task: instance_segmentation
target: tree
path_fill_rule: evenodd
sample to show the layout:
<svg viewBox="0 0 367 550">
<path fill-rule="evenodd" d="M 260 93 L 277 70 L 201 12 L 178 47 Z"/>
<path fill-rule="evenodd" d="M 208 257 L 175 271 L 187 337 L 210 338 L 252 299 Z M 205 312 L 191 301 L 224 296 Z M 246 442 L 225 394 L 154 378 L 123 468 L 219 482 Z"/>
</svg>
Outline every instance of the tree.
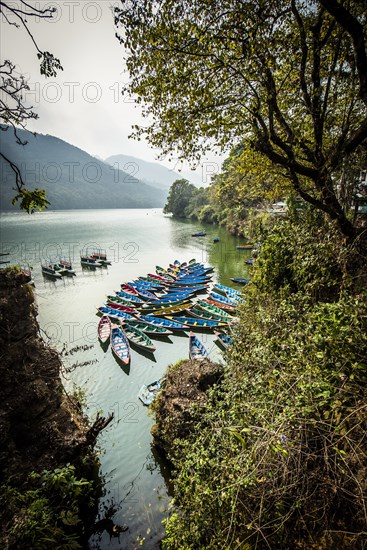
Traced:
<svg viewBox="0 0 367 550">
<path fill-rule="evenodd" d="M 27 107 L 24 102 L 23 94 L 29 87 L 23 75 L 17 73 L 15 64 L 8 60 L 3 60 L 0 65 L 0 120 L 5 124 L 0 126 L 1 131 L 7 131 L 11 128 L 17 143 L 22 146 L 26 145 L 27 141 L 22 140 L 17 132 L 18 127 L 25 129 L 28 120 L 38 118 L 32 107 Z M 61 61 L 48 51 L 41 51 L 28 25 L 27 18 L 52 18 L 56 8 L 52 7 L 44 9 L 40 9 L 31 5 L 24 0 L 20 0 L 16 3 L 4 1 L 0 1 L 0 14 L 8 24 L 17 28 L 23 28 L 29 36 L 35 48 L 37 56 L 40 62 L 40 73 L 46 77 L 55 77 L 58 70 L 62 70 Z M 31 191 L 27 189 L 19 168 L 0 151 L 0 156 L 8 163 L 15 175 L 16 195 L 13 200 L 13 204 L 20 200 L 20 208 L 32 213 L 36 209 L 43 209 L 48 203 L 44 191 L 37 189 Z"/>
<path fill-rule="evenodd" d="M 178 149 L 183 158 L 197 158 L 214 143 L 226 149 L 245 138 L 250 147 L 270 160 L 289 181 L 296 193 L 334 220 L 341 233 L 352 241 L 361 231 L 348 219 L 348 213 L 339 196 L 337 177 L 352 154 L 358 155 L 367 138 L 367 80 L 366 35 L 367 21 L 363 2 L 338 0 L 278 0 L 274 2 L 259 0 L 182 0 L 145 0 L 141 2 L 122 2 L 122 8 L 115 8 L 115 23 L 124 30 L 117 36 L 127 51 L 127 67 L 132 78 L 126 88 L 144 104 L 144 114 L 153 121 L 148 127 L 135 127 L 134 136 L 146 134 L 152 145 L 163 148 L 165 153 Z"/>
<path fill-rule="evenodd" d="M 163 211 L 165 213 L 171 213 L 175 217 L 182 218 L 186 217 L 186 209 L 188 206 L 192 197 L 196 190 L 195 186 L 185 179 L 179 179 L 174 182 L 170 188 L 166 204 Z"/>
</svg>

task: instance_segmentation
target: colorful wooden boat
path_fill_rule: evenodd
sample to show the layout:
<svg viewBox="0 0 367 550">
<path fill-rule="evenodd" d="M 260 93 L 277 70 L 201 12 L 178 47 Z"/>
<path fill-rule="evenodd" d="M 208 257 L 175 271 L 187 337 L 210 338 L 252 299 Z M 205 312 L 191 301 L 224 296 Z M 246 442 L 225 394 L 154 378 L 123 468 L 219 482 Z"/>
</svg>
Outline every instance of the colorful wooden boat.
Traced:
<svg viewBox="0 0 367 550">
<path fill-rule="evenodd" d="M 154 315 L 161 316 L 172 315 L 189 310 L 190 309 L 192 305 L 191 301 L 185 301 L 187 302 L 182 302 L 181 304 L 169 307 L 166 307 L 162 309 L 158 309 L 154 310 Z"/>
<path fill-rule="evenodd" d="M 151 303 L 147 303 L 139 307 L 140 312 L 151 311 L 159 311 L 178 306 L 185 304 L 191 305 L 191 301 L 186 298 L 182 299 L 169 301 L 162 301 L 164 302 L 159 301 Z"/>
<path fill-rule="evenodd" d="M 173 331 L 178 330 L 185 330 L 189 328 L 189 326 L 179 322 L 175 320 L 167 319 L 156 317 L 153 315 L 141 315 L 140 319 L 146 322 L 154 324 L 158 326 L 161 326 Z"/>
<path fill-rule="evenodd" d="M 224 285 L 218 284 L 220 283 L 215 283 L 213 290 L 214 290 L 219 293 L 223 294 L 230 298 L 236 296 L 240 298 L 241 297 L 241 293 L 240 291 Z"/>
<path fill-rule="evenodd" d="M 210 329 L 214 328 L 227 326 L 227 323 L 219 321 L 204 320 L 197 318 L 184 317 L 178 316 L 173 317 L 168 315 L 166 318 L 190 327 Z"/>
<path fill-rule="evenodd" d="M 191 360 L 202 360 L 208 357 L 208 353 L 205 347 L 199 339 L 194 333 L 190 332 L 189 341 L 189 356 Z"/>
<path fill-rule="evenodd" d="M 233 314 L 235 311 L 235 305 L 224 304 L 223 302 L 219 302 L 209 297 L 208 298 L 204 298 L 203 301 L 211 305 L 214 305 L 219 308 L 231 314 Z"/>
<path fill-rule="evenodd" d="M 130 348 L 128 340 L 126 336 L 123 332 L 121 328 L 113 324 L 111 332 L 111 348 L 116 357 L 125 364 L 128 364 L 130 361 Z"/>
<path fill-rule="evenodd" d="M 147 290 L 158 291 L 163 290 L 164 286 L 160 283 L 155 281 L 148 277 L 143 277 L 145 278 L 140 278 L 135 280 L 130 283 L 134 288 L 146 288 Z"/>
<path fill-rule="evenodd" d="M 131 315 L 122 311 L 118 310 L 117 309 L 105 306 L 102 306 L 96 309 L 103 315 L 107 315 L 111 318 L 117 319 L 130 320 L 136 318 Z"/>
<path fill-rule="evenodd" d="M 107 295 L 107 299 L 112 302 L 119 304 L 124 305 L 131 307 L 135 307 L 136 305 L 136 303 L 134 303 L 130 300 L 126 298 L 123 298 L 117 295 Z"/>
<path fill-rule="evenodd" d="M 107 315 L 103 315 L 99 321 L 97 329 L 98 333 L 98 337 L 101 342 L 103 343 L 107 342 L 110 338 L 112 327 L 112 325 L 110 319 Z"/>
<path fill-rule="evenodd" d="M 134 303 L 140 303 L 140 304 L 144 303 L 144 299 L 143 301 L 140 297 L 124 291 L 116 291 L 116 295 L 120 296 L 122 298 L 127 299 Z"/>
<path fill-rule="evenodd" d="M 229 345 L 233 343 L 233 339 L 229 335 L 219 332 L 214 332 L 214 333 L 217 337 L 218 341 L 223 348 L 227 348 Z"/>
<path fill-rule="evenodd" d="M 235 301 L 230 298 L 224 296 L 215 292 L 211 291 L 211 292 L 209 295 L 209 297 L 221 303 L 234 306 L 235 304 L 236 306 Z"/>
<path fill-rule="evenodd" d="M 153 301 L 157 300 L 157 296 L 156 296 L 151 292 L 141 287 L 137 287 L 137 292 L 138 290 L 139 297 L 146 301 Z"/>
<path fill-rule="evenodd" d="M 249 283 L 250 281 L 250 279 L 246 278 L 231 278 L 232 281 L 238 284 L 244 285 Z"/>
<path fill-rule="evenodd" d="M 122 327 L 123 331 L 128 339 L 130 343 L 136 346 L 147 351 L 154 352 L 156 349 L 148 335 L 135 326 L 133 325 L 123 323 Z"/>
<path fill-rule="evenodd" d="M 195 303 L 195 307 L 200 311 L 200 310 L 206 313 L 206 314 L 215 315 L 218 320 L 221 319 L 224 321 L 231 323 L 235 322 L 235 319 L 228 313 L 224 311 L 220 308 L 212 304 L 210 304 L 201 300 L 199 300 Z"/>
<path fill-rule="evenodd" d="M 206 321 L 218 321 L 227 324 L 233 324 L 233 320 L 230 316 L 226 317 L 221 316 L 223 315 L 208 312 L 208 311 L 202 309 L 197 306 L 193 306 L 189 311 L 190 315 L 191 315 L 197 319 L 200 319 Z"/>
<path fill-rule="evenodd" d="M 125 324 L 134 326 L 145 333 L 151 336 L 167 336 L 172 335 L 172 331 L 167 328 L 156 325 L 136 319 L 136 320 L 127 321 Z"/>
<path fill-rule="evenodd" d="M 121 291 L 137 296 L 138 296 L 138 293 L 136 289 L 131 284 L 127 283 L 123 283 L 120 285 Z"/>
<path fill-rule="evenodd" d="M 137 308 L 129 306 L 117 303 L 116 303 L 113 301 L 108 301 L 105 306 L 125 312 L 133 315 L 138 314 Z"/>
</svg>

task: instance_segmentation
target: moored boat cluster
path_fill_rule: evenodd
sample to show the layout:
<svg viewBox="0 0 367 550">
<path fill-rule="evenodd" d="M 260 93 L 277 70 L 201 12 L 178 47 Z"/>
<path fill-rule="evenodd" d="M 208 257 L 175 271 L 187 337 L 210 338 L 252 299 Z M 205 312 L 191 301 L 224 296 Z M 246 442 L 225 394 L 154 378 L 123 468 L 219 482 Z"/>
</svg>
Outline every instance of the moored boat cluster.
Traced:
<svg viewBox="0 0 367 550">
<path fill-rule="evenodd" d="M 153 354 L 156 348 L 151 339 L 156 337 L 173 335 L 173 332 L 190 330 L 189 347 L 189 358 L 194 359 L 202 359 L 208 356 L 208 352 L 192 330 L 212 330 L 217 336 L 219 345 L 226 347 L 232 342 L 232 338 L 228 333 L 236 321 L 236 307 L 241 297 L 240 291 L 211 281 L 214 269 L 192 259 L 187 263 L 182 263 L 177 260 L 166 269 L 156 265 L 156 271 L 120 285 L 120 290 L 108 295 L 105 304 L 97 308 L 101 318 L 98 325 L 98 333 L 101 343 L 111 342 L 112 351 L 119 361 L 127 365 L 131 360 L 130 346 Z"/>
</svg>

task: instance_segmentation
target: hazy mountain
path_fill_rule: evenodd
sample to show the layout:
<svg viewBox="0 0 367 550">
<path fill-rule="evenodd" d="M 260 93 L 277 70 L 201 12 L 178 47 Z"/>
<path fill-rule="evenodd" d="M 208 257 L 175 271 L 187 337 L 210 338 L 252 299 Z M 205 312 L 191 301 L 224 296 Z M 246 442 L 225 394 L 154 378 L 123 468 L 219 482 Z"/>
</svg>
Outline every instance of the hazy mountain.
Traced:
<svg viewBox="0 0 367 550">
<path fill-rule="evenodd" d="M 184 178 L 187 179 L 196 186 L 201 186 L 202 184 L 199 175 L 194 172 L 177 172 L 162 165 L 157 162 L 148 162 L 136 157 L 121 154 L 110 156 L 104 161 L 118 169 L 123 170 L 138 178 L 148 184 L 163 189 L 169 189 L 169 188 L 175 180 Z"/>
<path fill-rule="evenodd" d="M 117 170 L 80 149 L 54 136 L 38 134 L 34 136 L 30 133 L 22 130 L 18 131 L 20 138 L 29 142 L 24 146 L 16 144 L 12 130 L 7 131 L 0 131 L 0 148 L 2 153 L 20 168 L 22 175 L 26 182 L 28 188 L 32 189 L 36 188 L 45 189 L 50 203 L 49 209 L 125 208 L 140 208 L 163 207 L 165 202 L 167 191 L 151 187 L 140 180 L 130 171 Z M 0 158 L 1 179 L 0 186 L 0 209 L 5 210 L 17 208 L 11 205 L 11 201 L 15 194 L 14 187 L 15 178 L 11 169 L 7 163 Z"/>
</svg>

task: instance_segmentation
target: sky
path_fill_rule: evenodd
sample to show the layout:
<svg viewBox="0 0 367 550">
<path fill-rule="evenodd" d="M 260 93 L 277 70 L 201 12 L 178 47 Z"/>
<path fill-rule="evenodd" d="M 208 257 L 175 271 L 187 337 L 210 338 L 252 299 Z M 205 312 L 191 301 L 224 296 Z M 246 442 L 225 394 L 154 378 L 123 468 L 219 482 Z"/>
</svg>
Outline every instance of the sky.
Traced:
<svg viewBox="0 0 367 550">
<path fill-rule="evenodd" d="M 34 46 L 24 29 L 11 26 L 1 18 L 1 60 L 9 59 L 16 64 L 18 72 L 27 77 L 30 89 L 26 94 L 26 101 L 39 116 L 38 120 L 30 122 L 27 127 L 31 131 L 54 135 L 102 159 L 117 154 L 131 155 L 150 162 L 157 161 L 160 151 L 152 148 L 144 139 L 140 141 L 129 139 L 132 124 L 147 124 L 141 116 L 140 108 L 130 96 L 120 94 L 129 77 L 125 70 L 124 49 L 116 38 L 111 8 L 121 5 L 119 0 L 60 0 L 56 2 L 41 0 L 28 0 L 29 4 L 39 7 L 57 7 L 57 12 L 52 19 L 28 19 L 29 26 L 41 50 L 49 51 L 59 58 L 64 70 L 59 72 L 56 78 L 46 78 L 40 75 L 39 65 Z M 209 183 L 208 174 L 219 172 L 223 158 L 212 153 L 203 159 L 196 173 L 202 179 L 204 184 Z M 160 163 L 177 171 L 180 165 L 174 157 L 170 163 L 166 157 Z M 8 0 L 11 5 L 19 7 L 20 1 Z M 182 169 L 187 172 L 190 165 L 186 164 Z"/>
</svg>

